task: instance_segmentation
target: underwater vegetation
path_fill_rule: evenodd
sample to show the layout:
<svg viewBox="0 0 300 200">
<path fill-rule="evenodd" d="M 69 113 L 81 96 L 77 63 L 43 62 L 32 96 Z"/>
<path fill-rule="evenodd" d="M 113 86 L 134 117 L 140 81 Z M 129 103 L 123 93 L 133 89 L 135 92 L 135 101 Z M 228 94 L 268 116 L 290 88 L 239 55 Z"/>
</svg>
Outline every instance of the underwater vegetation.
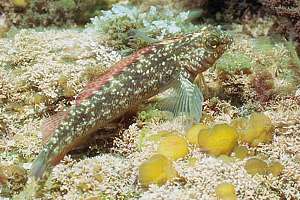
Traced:
<svg viewBox="0 0 300 200">
<path fill-rule="evenodd" d="M 90 18 L 95 16 L 99 14 L 99 10 L 105 9 L 109 9 L 113 4 L 119 2 L 116 0 L 86 0 L 84 1 L 72 0 L 10 0 L 1 1 L 0 8 L 0 13 L 5 13 L 7 20 L 7 24 L 22 27 L 28 27 L 49 26 L 53 25 L 58 26 L 66 26 L 74 24 L 82 25 L 89 22 Z"/>
<path fill-rule="evenodd" d="M 299 7 L 299 1 L 295 0 L 288 1 L 280 0 L 229 0 L 225 1 L 219 0 L 209 0 L 211 1 L 203 0 L 198 1 L 190 0 L 185 0 L 180 4 L 190 9 L 197 10 L 202 14 L 198 16 L 198 20 L 210 23 L 214 23 L 219 22 L 219 23 L 226 22 L 232 23 L 233 22 L 240 23 L 243 25 L 246 34 L 250 34 L 251 29 L 249 29 L 249 22 L 255 20 L 257 25 L 262 22 L 261 18 L 270 17 L 275 16 L 275 20 L 272 23 L 272 28 L 267 30 L 268 34 L 271 35 L 280 34 L 286 37 L 287 39 L 295 41 L 297 44 L 297 49 L 298 55 L 300 55 L 299 44 L 299 23 L 299 14 L 300 16 Z"/>
<path fill-rule="evenodd" d="M 108 43 L 118 49 L 127 50 L 131 49 L 134 50 L 144 47 L 168 37 L 184 33 L 195 31 L 200 28 L 190 23 L 189 12 L 177 10 L 171 7 L 166 7 L 150 6 L 147 10 L 143 10 L 136 6 L 120 5 L 114 5 L 111 10 L 103 11 L 102 15 L 94 17 L 91 24 L 92 28 L 98 31 L 107 38 Z"/>
<path fill-rule="evenodd" d="M 266 37 L 258 37 L 254 40 L 247 37 L 235 42 L 232 46 L 216 63 L 215 67 L 217 74 L 212 76 L 210 81 L 207 81 L 208 90 L 204 91 L 208 96 L 212 97 L 217 96 L 222 99 L 230 100 L 234 105 L 239 106 L 248 101 L 258 101 L 262 103 L 268 102 L 275 98 L 277 95 L 285 93 L 286 94 L 291 93 L 299 83 L 299 68 L 298 60 L 294 47 L 290 48 L 290 42 L 274 40 L 274 41 Z"/>
<path fill-rule="evenodd" d="M 300 127 L 300 98 L 299 91 L 300 63 L 295 44 L 282 38 L 268 35 L 273 25 L 283 18 L 269 18 L 266 13 L 261 13 L 263 4 L 252 1 L 201 1 L 187 0 L 178 2 L 177 0 L 163 1 L 158 0 L 144 1 L 132 0 L 133 5 L 121 4 L 111 5 L 114 1 L 106 1 L 102 4 L 107 11 L 102 10 L 93 3 L 101 1 L 43 1 L 13 0 L 0 3 L 1 16 L 0 21 L 0 103 L 0 198 L 17 199 L 171 199 L 300 199 L 300 151 L 299 147 Z M 80 147 L 67 154 L 59 164 L 55 166 L 45 179 L 36 181 L 30 174 L 32 164 L 45 145 L 41 133 L 40 125 L 49 117 L 75 104 L 77 95 L 81 93 L 89 82 L 96 81 L 103 73 L 129 53 L 157 42 L 163 42 L 171 36 L 179 37 L 188 33 L 219 23 L 221 28 L 233 36 L 234 40 L 230 48 L 207 70 L 203 74 L 204 79 L 197 77 L 195 81 L 201 88 L 204 96 L 201 120 L 194 123 L 184 116 L 175 117 L 169 112 L 158 109 L 153 101 L 145 103 L 130 120 L 126 117 L 108 127 L 97 131 L 92 139 L 94 143 L 87 147 Z M 184 9 L 199 8 L 197 18 L 193 18 L 193 11 Z M 60 27 L 40 27 L 29 29 L 19 27 L 35 27 L 41 25 L 55 25 Z M 85 23 L 92 17 L 91 23 L 78 29 L 76 25 Z M 167 98 L 173 91 L 167 91 L 159 95 Z M 159 6 L 161 3 L 168 4 L 166 8 Z M 8 30 L 12 22 L 16 27 Z M 220 5 L 225 5 L 224 10 L 220 10 Z M 78 6 L 86 10 L 87 16 Z M 101 142 L 97 143 L 99 137 Z"/>
<path fill-rule="evenodd" d="M 292 40 L 297 41 L 298 45 L 297 46 L 297 51 L 299 56 L 300 54 L 300 2 L 296 0 L 285 1 L 277 0 L 261 0 L 262 3 L 268 12 L 269 11 L 272 15 L 276 16 L 277 20 L 270 31 L 270 33 L 275 32 L 277 32 Z"/>
</svg>

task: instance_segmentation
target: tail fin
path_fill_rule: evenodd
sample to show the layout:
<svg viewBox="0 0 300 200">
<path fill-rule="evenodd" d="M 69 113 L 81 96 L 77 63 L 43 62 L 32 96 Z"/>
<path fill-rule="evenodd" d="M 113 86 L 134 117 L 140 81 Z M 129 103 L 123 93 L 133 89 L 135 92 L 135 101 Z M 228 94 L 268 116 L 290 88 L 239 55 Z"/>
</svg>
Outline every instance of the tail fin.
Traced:
<svg viewBox="0 0 300 200">
<path fill-rule="evenodd" d="M 43 150 L 43 152 L 42 150 L 36 159 L 33 163 L 31 168 L 31 172 L 32 176 L 33 176 L 37 179 L 42 177 L 44 173 L 47 168 L 48 164 L 48 152 L 47 152 Z"/>
</svg>

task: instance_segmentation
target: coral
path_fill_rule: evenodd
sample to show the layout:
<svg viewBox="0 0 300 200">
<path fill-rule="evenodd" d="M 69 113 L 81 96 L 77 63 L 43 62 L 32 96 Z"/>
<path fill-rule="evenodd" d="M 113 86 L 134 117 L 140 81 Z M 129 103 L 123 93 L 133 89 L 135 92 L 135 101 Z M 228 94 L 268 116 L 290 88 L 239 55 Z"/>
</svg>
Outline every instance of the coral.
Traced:
<svg viewBox="0 0 300 200">
<path fill-rule="evenodd" d="M 180 9 L 183 7 L 189 9 L 193 9 L 201 7 L 205 5 L 208 1 L 208 0 L 169 0 L 151 0 L 147 1 L 139 0 L 130 0 L 131 3 L 135 5 L 137 5 L 143 9 L 147 9 L 152 6 L 161 5 L 168 5 L 173 7 L 174 8 Z"/>
<path fill-rule="evenodd" d="M 188 144 L 186 140 L 182 137 L 175 133 L 171 134 L 166 136 L 167 137 L 162 138 L 159 144 L 157 152 L 167 157 L 172 160 L 177 160 L 187 155 L 189 151 L 188 148 Z"/>
<path fill-rule="evenodd" d="M 202 124 L 197 124 L 193 126 L 187 131 L 186 136 L 187 140 L 190 144 L 197 145 L 198 145 L 198 136 L 199 132 L 203 129 L 206 129 L 207 127 L 206 125 Z"/>
<path fill-rule="evenodd" d="M 253 39 L 242 37 L 236 39 L 231 48 L 217 61 L 215 65 L 217 72 L 217 76 L 214 75 L 212 79 L 208 84 L 212 94 L 208 95 L 209 97 L 213 96 L 217 96 L 222 99 L 230 100 L 233 105 L 240 107 L 247 102 L 257 100 L 260 104 L 264 104 L 279 96 L 285 95 L 293 92 L 298 84 L 299 65 L 297 61 L 298 59 L 293 50 L 293 45 L 284 41 L 275 40 L 265 37 L 261 37 Z"/>
<path fill-rule="evenodd" d="M 114 199 L 123 197 L 124 199 L 137 197 L 136 190 L 133 186 L 136 181 L 137 176 L 138 166 L 134 166 L 128 162 L 131 159 L 126 159 L 121 157 L 107 154 L 99 155 L 92 158 L 86 158 L 78 162 L 70 158 L 66 158 L 64 162 L 56 167 L 51 175 L 44 185 L 44 187 L 38 192 L 40 196 L 39 198 L 46 199 L 55 197 L 65 199 L 81 199 L 79 198 L 87 199 L 95 196 L 102 197 L 105 199 Z M 135 164 L 139 165 L 140 161 Z"/>
<path fill-rule="evenodd" d="M 10 74 L 5 71 L 7 70 L 3 70 L 1 67 L 0 69 L 0 78 L 1 82 L 0 83 L 0 104 L 5 104 L 10 101 L 9 100 L 12 94 L 12 91 L 9 89 L 13 87 L 13 85 L 10 81 L 11 79 Z"/>
<path fill-rule="evenodd" d="M 197 29 L 198 27 L 189 22 L 189 12 L 182 12 L 169 8 L 161 8 L 152 6 L 146 11 L 141 11 L 138 7 L 125 5 L 114 5 L 111 10 L 102 12 L 102 15 L 93 18 L 91 27 L 101 33 L 104 34 L 111 45 L 126 52 L 146 46 L 156 41 L 162 40 L 164 38 L 171 35 L 175 35 L 179 33 L 186 33 Z"/>
<path fill-rule="evenodd" d="M 166 157 L 162 155 L 158 154 L 157 154 L 155 155 L 154 155 L 146 161 L 141 164 L 139 168 L 139 180 L 140 184 L 144 186 L 148 186 L 151 184 L 155 184 L 162 185 L 168 181 L 176 177 L 177 173 L 170 160 Z"/>
<path fill-rule="evenodd" d="M 200 131 L 198 135 L 198 143 L 200 147 L 201 148 L 206 151 L 210 154 L 216 156 L 218 156 L 222 154 L 230 154 L 233 150 L 237 143 L 238 136 L 236 130 L 228 125 L 226 124 L 218 124 L 209 129 L 205 129 L 201 130 Z"/>
<path fill-rule="evenodd" d="M 150 185 L 147 190 L 141 189 L 137 183 L 138 171 L 138 167 L 145 161 L 152 156 L 156 148 L 155 142 L 148 143 L 151 150 L 148 150 L 148 146 L 140 151 L 132 151 L 128 148 L 134 148 L 139 138 L 140 130 L 139 126 L 134 123 L 129 129 L 125 131 L 126 138 L 130 138 L 131 142 L 125 146 L 118 146 L 119 151 L 129 151 L 129 154 L 122 155 L 111 153 L 102 153 L 92 158 L 87 158 L 85 153 L 81 155 L 80 161 L 76 159 L 78 155 L 75 154 L 75 160 L 68 157 L 59 165 L 54 170 L 50 177 L 45 189 L 42 192 L 42 199 L 52 198 L 63 199 L 88 199 L 96 196 L 111 199 L 121 198 L 152 199 L 173 199 L 177 198 L 184 199 L 211 199 L 215 198 L 215 188 L 220 183 L 231 183 L 236 186 L 236 194 L 239 199 L 256 198 L 264 196 L 275 198 L 282 196 L 288 198 L 298 197 L 299 193 L 297 182 L 294 177 L 299 177 L 298 162 L 295 155 L 299 149 L 297 145 L 299 133 L 299 111 L 287 109 L 285 105 L 296 106 L 291 100 L 280 102 L 286 108 L 286 112 L 273 111 L 269 114 L 276 123 L 279 132 L 273 137 L 276 137 L 272 143 L 255 147 L 255 151 L 265 153 L 265 159 L 272 160 L 274 158 L 284 165 L 288 170 L 283 170 L 280 176 L 252 176 L 248 174 L 244 168 L 245 161 L 237 160 L 225 163 L 223 159 L 216 158 L 209 156 L 195 147 L 186 158 L 176 161 L 172 164 L 180 176 L 184 178 L 184 182 L 175 180 L 173 181 L 167 181 L 163 186 Z M 182 125 L 180 120 L 167 121 L 144 124 L 144 127 L 149 129 L 146 135 L 151 134 L 155 135 L 158 132 L 164 130 L 176 130 L 184 132 L 181 127 Z M 218 113 L 218 117 L 214 118 L 214 123 L 226 120 L 229 114 L 222 113 Z M 78 185 L 88 182 L 91 186 L 87 192 L 83 192 Z M 98 173 L 94 174 L 94 168 L 99 169 L 100 166 L 101 175 L 98 183 Z"/>
<path fill-rule="evenodd" d="M 294 75 L 296 84 L 300 84 L 300 58 L 297 54 L 295 45 L 291 42 L 287 42 L 286 45 L 288 50 L 289 50 L 291 57 L 291 61 L 289 67 L 293 73 Z"/>
<path fill-rule="evenodd" d="M 222 183 L 218 184 L 215 190 L 216 194 L 218 198 L 218 199 L 223 200 L 235 200 L 237 199 L 236 195 L 235 186 L 230 183 Z"/>
<path fill-rule="evenodd" d="M 99 37 L 92 32 L 87 31 L 81 33 L 77 30 L 71 30 L 58 32 L 56 31 L 45 31 L 39 32 L 32 30 L 23 30 L 16 34 L 10 41 L 2 44 L 6 44 L 1 48 L 0 63 L 1 68 L 0 76 L 6 76 L 0 84 L 0 91 L 8 87 L 12 89 L 6 90 L 0 95 L 0 100 L 7 103 L 6 107 L 10 110 L 13 110 L 20 113 L 29 112 L 33 115 L 41 116 L 47 113 L 52 115 L 54 110 L 58 108 L 60 102 L 67 105 L 74 99 L 74 97 L 92 77 L 88 71 L 95 68 L 98 72 L 98 75 L 106 69 L 113 63 L 119 60 L 121 57 L 117 52 L 108 47 L 104 46 Z M 12 77 L 19 77 L 14 81 L 8 81 Z M 73 59 L 66 62 L 66 56 Z M 22 115 L 17 117 L 22 120 Z"/>
<path fill-rule="evenodd" d="M 192 0 L 187 0 L 182 4 L 188 8 L 200 9 L 202 14 L 201 17 L 202 20 L 206 20 L 210 22 L 212 21 L 223 22 L 244 22 L 244 24 L 247 20 L 255 18 L 258 16 L 265 16 L 261 8 L 262 6 L 259 0 L 230 0 L 226 1 L 214 0 L 209 0 L 211 1 L 205 0 L 198 1 Z"/>
<path fill-rule="evenodd" d="M 6 34 L 9 30 L 9 27 L 6 21 L 6 17 L 3 13 L 2 16 L 0 13 L 0 38 L 1 38 L 6 35 Z"/>
</svg>

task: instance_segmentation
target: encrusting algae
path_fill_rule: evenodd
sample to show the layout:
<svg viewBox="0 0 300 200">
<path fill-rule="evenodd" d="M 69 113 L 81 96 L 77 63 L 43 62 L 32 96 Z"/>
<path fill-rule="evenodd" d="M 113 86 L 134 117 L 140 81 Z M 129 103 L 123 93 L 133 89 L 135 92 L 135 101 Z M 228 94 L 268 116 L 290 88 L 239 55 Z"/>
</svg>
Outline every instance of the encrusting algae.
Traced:
<svg viewBox="0 0 300 200">
<path fill-rule="evenodd" d="M 89 84 L 77 98 L 75 105 L 71 107 L 65 112 L 59 113 L 47 120 L 43 129 L 45 137 L 50 138 L 48 143 L 38 156 L 32 167 L 32 174 L 36 177 L 42 177 L 45 170 L 56 164 L 85 137 L 100 128 L 117 119 L 149 98 L 168 88 L 173 87 L 177 93 L 178 97 L 172 110 L 175 114 L 186 113 L 190 114 L 197 122 L 200 118 L 202 101 L 203 97 L 197 86 L 190 82 L 197 74 L 202 72 L 209 68 L 222 54 L 231 43 L 231 38 L 217 28 L 211 27 L 203 27 L 201 31 L 166 40 L 148 47 L 141 49 L 127 58 L 123 59 L 97 79 Z M 184 102 L 190 102 L 187 104 L 181 104 Z"/>
</svg>

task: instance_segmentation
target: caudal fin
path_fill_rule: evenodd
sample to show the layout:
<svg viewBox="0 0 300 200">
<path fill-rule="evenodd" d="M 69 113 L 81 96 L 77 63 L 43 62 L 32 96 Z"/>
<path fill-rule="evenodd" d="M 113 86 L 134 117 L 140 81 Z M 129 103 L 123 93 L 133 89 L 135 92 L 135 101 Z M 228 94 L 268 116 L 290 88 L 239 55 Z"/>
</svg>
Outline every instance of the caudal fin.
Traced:
<svg viewBox="0 0 300 200">
<path fill-rule="evenodd" d="M 45 151 L 44 151 L 40 152 L 40 153 L 36 159 L 33 163 L 31 168 L 31 172 L 32 176 L 33 176 L 37 179 L 42 177 L 44 173 L 47 168 L 48 164 L 48 153 Z"/>
</svg>

